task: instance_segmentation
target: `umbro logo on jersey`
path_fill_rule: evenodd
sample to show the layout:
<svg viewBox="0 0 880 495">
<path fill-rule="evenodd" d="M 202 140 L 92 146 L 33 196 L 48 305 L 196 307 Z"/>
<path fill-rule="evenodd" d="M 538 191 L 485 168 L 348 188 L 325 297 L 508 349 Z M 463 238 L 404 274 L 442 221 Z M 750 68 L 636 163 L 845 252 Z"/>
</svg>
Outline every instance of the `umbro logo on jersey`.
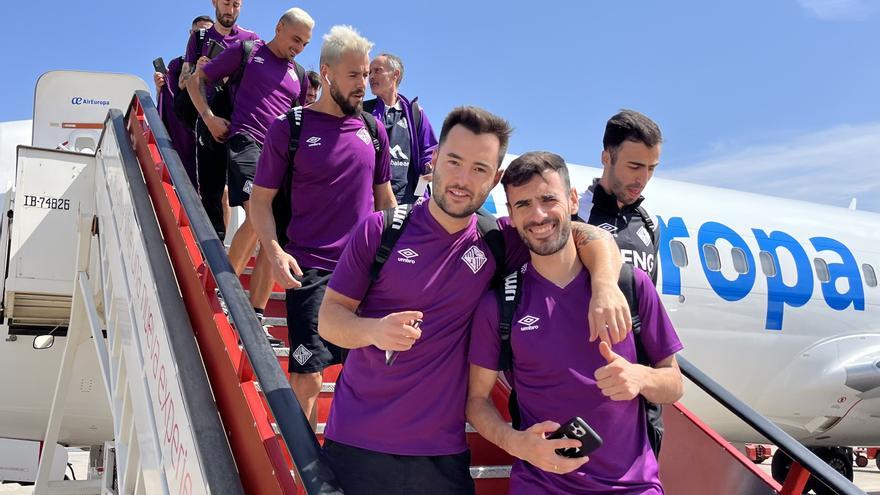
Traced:
<svg viewBox="0 0 880 495">
<path fill-rule="evenodd" d="M 597 227 L 606 231 L 613 234 L 617 232 L 618 228 L 614 225 L 607 223 L 603 223 L 597 226 Z"/>
<path fill-rule="evenodd" d="M 307 142 L 309 147 L 321 146 L 320 140 L 321 142 L 321 138 L 317 136 L 313 136 L 309 138 L 305 141 Z"/>
<path fill-rule="evenodd" d="M 389 151 L 392 159 L 401 160 L 409 160 L 409 157 L 405 155 L 402 150 L 400 145 L 395 145 Z"/>
<path fill-rule="evenodd" d="M 408 129 L 408 125 L 406 119 L 401 118 L 397 123 L 397 125 L 398 125 L 405 129 Z"/>
<path fill-rule="evenodd" d="M 486 263 L 487 259 L 484 252 L 480 250 L 477 246 L 471 246 L 463 255 L 461 259 L 464 261 L 474 274 L 478 273 L 485 263 Z"/>
<path fill-rule="evenodd" d="M 365 144 L 370 145 L 371 145 L 371 140 L 370 136 L 368 132 L 365 128 L 362 128 L 357 131 L 357 135 Z"/>
<path fill-rule="evenodd" d="M 399 262 L 410 264 L 414 264 L 417 262 L 413 258 L 417 257 L 420 255 L 412 249 L 406 248 L 405 249 L 399 250 L 398 254 L 402 256 L 397 259 L 398 263 Z"/>
<path fill-rule="evenodd" d="M 536 323 L 541 319 L 530 315 L 528 315 L 520 319 L 516 322 L 524 326 L 519 329 L 524 332 L 526 331 L 530 331 L 538 329 L 540 327 Z"/>
<path fill-rule="evenodd" d="M 255 63 L 264 64 L 264 60 L 263 58 L 259 56 L 255 56 L 253 59 L 253 60 Z"/>
</svg>

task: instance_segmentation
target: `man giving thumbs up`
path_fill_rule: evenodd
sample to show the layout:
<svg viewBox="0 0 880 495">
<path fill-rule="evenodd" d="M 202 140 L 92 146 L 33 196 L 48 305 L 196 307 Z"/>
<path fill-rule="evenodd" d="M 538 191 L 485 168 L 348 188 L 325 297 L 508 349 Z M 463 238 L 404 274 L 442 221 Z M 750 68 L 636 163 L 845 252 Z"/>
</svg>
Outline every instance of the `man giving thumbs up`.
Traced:
<svg viewBox="0 0 880 495">
<path fill-rule="evenodd" d="M 489 397 L 501 367 L 502 341 L 499 331 L 499 308 L 495 293 L 486 295 L 475 313 L 471 329 L 470 360 L 471 366 L 467 408 L 468 418 L 481 435 L 516 457 L 510 477 L 510 494 L 663 494 L 656 460 L 648 440 L 643 403 L 636 399 L 640 394 L 653 402 L 672 403 L 682 395 L 682 379 L 673 355 L 683 348 L 648 276 L 642 270 L 634 270 L 634 287 L 639 299 L 640 341 L 650 367 L 636 364 L 636 346 L 631 334 L 611 348 L 606 342 L 591 342 L 583 330 L 589 325 L 582 307 L 591 297 L 590 274 L 578 260 L 571 236 L 571 213 L 577 210 L 577 194 L 570 186 L 564 159 L 550 152 L 525 153 L 511 163 L 501 180 L 506 192 L 511 220 L 530 251 L 530 261 L 522 269 L 519 300 L 510 323 L 509 348 L 512 354 L 512 382 L 521 419 L 520 432 L 504 422 Z M 589 460 L 563 458 L 553 450 L 564 447 L 563 440 L 547 440 L 547 435 L 576 415 L 584 419 L 603 440 L 602 446 L 589 454 Z"/>
</svg>

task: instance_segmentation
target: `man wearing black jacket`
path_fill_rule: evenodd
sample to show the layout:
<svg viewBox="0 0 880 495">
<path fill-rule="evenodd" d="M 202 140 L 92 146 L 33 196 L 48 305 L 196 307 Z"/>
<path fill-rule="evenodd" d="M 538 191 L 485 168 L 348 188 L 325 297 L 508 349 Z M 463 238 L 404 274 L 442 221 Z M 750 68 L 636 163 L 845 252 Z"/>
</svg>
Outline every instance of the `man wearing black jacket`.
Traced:
<svg viewBox="0 0 880 495">
<path fill-rule="evenodd" d="M 659 164 L 662 141 L 661 131 L 655 122 L 641 113 L 631 110 L 623 110 L 607 121 L 601 157 L 604 173 L 580 196 L 578 216 L 588 223 L 600 227 L 613 235 L 620 249 L 624 262 L 629 263 L 647 272 L 656 286 L 659 239 L 654 223 L 641 204 L 645 200 L 641 194 Z"/>
</svg>

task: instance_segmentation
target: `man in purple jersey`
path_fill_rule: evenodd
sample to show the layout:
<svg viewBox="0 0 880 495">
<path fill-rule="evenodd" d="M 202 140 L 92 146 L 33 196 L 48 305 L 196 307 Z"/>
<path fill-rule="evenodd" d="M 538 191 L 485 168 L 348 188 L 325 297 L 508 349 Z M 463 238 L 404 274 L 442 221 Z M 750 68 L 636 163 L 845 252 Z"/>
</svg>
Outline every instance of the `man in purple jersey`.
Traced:
<svg viewBox="0 0 880 495">
<path fill-rule="evenodd" d="M 203 206 L 220 239 L 224 240 L 229 213 L 229 207 L 224 192 L 226 185 L 227 168 L 225 144 L 215 141 L 200 117 L 195 123 L 198 186 Z M 236 25 L 242 6 L 242 0 L 211 0 L 215 10 L 216 23 L 204 32 L 203 43 L 199 46 L 200 33 L 196 31 L 190 36 L 185 53 L 183 66 L 178 82 L 180 89 L 185 91 L 187 82 L 196 69 L 204 67 L 210 60 L 207 56 L 209 52 L 209 45 L 212 41 L 224 49 L 239 42 L 259 39 L 256 33 Z M 214 94 L 214 86 L 209 86 L 206 90 L 206 97 L 210 102 Z"/>
<path fill-rule="evenodd" d="M 303 104 L 307 88 L 308 81 L 294 59 L 310 41 L 314 20 L 301 8 L 291 8 L 282 15 L 276 26 L 275 36 L 270 42 L 256 41 L 242 71 L 242 62 L 245 56 L 245 43 L 239 43 L 228 48 L 202 68 L 198 70 L 188 83 L 193 103 L 214 139 L 226 143 L 229 203 L 231 207 L 242 206 L 247 216 L 233 238 L 229 251 L 230 261 L 236 273 L 240 274 L 253 253 L 257 240 L 249 216 L 249 200 L 257 163 L 269 125 L 292 107 Z M 206 86 L 210 83 L 220 81 L 238 74 L 237 86 L 230 89 L 234 103 L 230 121 L 215 115 L 207 103 Z"/>
<path fill-rule="evenodd" d="M 175 95 L 181 90 L 176 83 L 179 79 L 183 68 L 183 57 L 176 57 L 167 64 L 167 73 L 154 72 L 154 82 L 156 87 L 158 111 L 172 140 L 173 146 L 180 158 L 194 187 L 198 188 L 195 154 L 195 138 L 192 130 L 185 125 L 174 111 L 173 102 Z M 208 16 L 197 16 L 191 24 L 190 34 L 202 29 L 210 29 L 213 25 L 213 20 Z M 172 81 L 171 85 L 166 83 Z"/>
<path fill-rule="evenodd" d="M 470 339 L 470 384 L 467 401 L 467 417 L 480 434 L 517 458 L 511 473 L 510 492 L 520 494 L 662 494 L 657 464 L 647 436 L 644 407 L 639 395 L 655 403 L 673 403 L 682 396 L 682 379 L 674 354 L 683 348 L 648 276 L 641 269 L 634 270 L 641 326 L 640 339 L 652 368 L 636 364 L 636 348 L 632 335 L 611 347 L 606 342 L 592 343 L 583 338 L 583 300 L 591 298 L 591 272 L 580 263 L 571 234 L 571 214 L 577 211 L 577 193 L 570 185 L 565 160 L 552 153 L 532 151 L 511 162 L 503 178 L 511 220 L 529 249 L 531 259 L 523 268 L 520 299 L 512 319 L 510 342 L 513 356 L 512 382 L 525 431 L 514 430 L 500 415 L 489 396 L 498 376 L 500 346 L 498 298 L 493 292 L 485 295 L 474 315 Z M 545 436 L 576 415 L 582 417 L 605 442 L 587 458 L 568 458 L 557 455 L 554 449 L 579 448 L 579 440 L 545 440 Z"/>
<path fill-rule="evenodd" d="M 433 197 L 415 202 L 404 231 L 375 282 L 371 284 L 369 275 L 384 229 L 384 215 L 374 213 L 355 229 L 329 284 L 319 316 L 319 330 L 324 339 L 351 350 L 337 384 L 325 435 L 325 453 L 346 493 L 426 494 L 473 493 L 465 431 L 468 329 L 473 312 L 489 285 L 498 262 L 512 267 L 527 260 L 526 250 L 506 218 L 498 221 L 506 248 L 506 260 L 495 260 L 487 242 L 479 232 L 475 214 L 501 176 L 500 167 L 511 131 L 507 122 L 481 108 L 459 107 L 446 118 L 441 131 L 439 145 L 433 155 Z M 626 304 L 616 285 L 620 259 L 611 237 L 596 227 L 578 224 L 583 229 L 584 257 L 596 273 L 594 289 L 608 298 L 596 304 L 604 307 L 616 341 L 618 320 L 628 316 Z M 386 351 L 400 352 L 392 366 L 386 366 Z M 586 340 L 586 323 L 579 328 Z M 415 320 L 424 320 L 419 329 L 414 326 Z"/>
<path fill-rule="evenodd" d="M 305 414 L 314 423 L 315 404 L 322 385 L 322 372 L 327 366 L 341 362 L 341 350 L 319 338 L 317 327 L 318 312 L 327 282 L 355 226 L 372 212 L 396 206 L 390 184 L 390 161 L 387 136 L 381 125 L 376 126 L 380 150 L 378 155 L 361 114 L 372 44 L 349 26 L 334 26 L 324 38 L 320 59 L 320 73 L 326 85 L 319 100 L 302 111 L 298 148 L 291 164 L 289 153 L 291 124 L 284 115 L 275 121 L 269 129 L 258 167 L 252 194 L 253 222 L 264 251 L 269 255 L 272 276 L 287 290 L 286 301 L 291 353 L 289 364 L 291 384 Z M 285 180 L 290 181 L 290 219 L 286 230 L 288 241 L 283 249 L 276 234 L 276 220 L 273 215 L 272 202 Z"/>
</svg>

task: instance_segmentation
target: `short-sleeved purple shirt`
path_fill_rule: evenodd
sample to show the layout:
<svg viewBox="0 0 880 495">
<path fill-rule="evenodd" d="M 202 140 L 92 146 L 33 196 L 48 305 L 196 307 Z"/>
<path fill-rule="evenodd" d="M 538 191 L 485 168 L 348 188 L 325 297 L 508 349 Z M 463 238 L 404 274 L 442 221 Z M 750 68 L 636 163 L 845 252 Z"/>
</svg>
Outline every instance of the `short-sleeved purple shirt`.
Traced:
<svg viewBox="0 0 880 495">
<path fill-rule="evenodd" d="M 255 32 L 234 25 L 228 35 L 224 35 L 218 32 L 214 26 L 207 30 L 204 43 L 201 49 L 201 55 L 207 56 L 208 48 L 208 40 L 213 40 L 226 48 L 236 43 L 249 40 L 258 40 L 259 38 Z M 185 62 L 193 66 L 197 63 L 196 51 L 199 35 L 198 31 L 192 33 L 188 41 L 184 59 Z"/>
<path fill-rule="evenodd" d="M 303 112 L 301 132 L 291 179 L 291 205 L 292 217 L 287 229 L 289 241 L 285 248 L 298 262 L 301 267 L 334 270 L 353 228 L 374 211 L 373 187 L 390 181 L 390 160 L 387 135 L 382 125 L 377 126 L 380 154 L 379 164 L 376 159 L 376 152 L 365 124 L 359 117 L 338 117 L 306 108 Z M 290 124 L 284 115 L 272 122 L 257 167 L 254 185 L 279 190 L 289 167 L 289 154 Z"/>
<path fill-rule="evenodd" d="M 254 42 L 253 51 L 238 85 L 231 89 L 234 96 L 234 104 L 230 121 L 229 136 L 244 133 L 253 138 L 259 145 L 263 145 L 268 127 L 277 118 L 291 108 L 296 100 L 303 100 L 307 87 L 307 80 L 301 83 L 296 75 L 295 62 L 287 57 L 281 58 L 275 55 L 264 41 L 259 40 Z M 205 66 L 204 71 L 206 78 L 212 81 L 218 81 L 235 73 L 241 66 L 243 51 L 243 42 L 229 47 Z"/>
<path fill-rule="evenodd" d="M 613 401 L 603 395 L 596 385 L 594 372 L 608 362 L 599 353 L 598 342 L 589 342 L 584 329 L 588 327 L 587 313 L 584 309 L 591 295 L 588 271 L 584 270 L 564 288 L 560 288 L 542 276 L 528 263 L 523 279 L 521 298 L 512 321 L 513 381 L 524 429 L 542 421 L 551 420 L 561 424 L 575 416 L 581 416 L 604 440 L 603 446 L 589 455 L 590 460 L 576 471 L 565 475 L 548 473 L 517 459 L 511 474 L 511 493 L 524 494 L 554 493 L 652 495 L 664 493 L 659 481 L 657 463 L 647 437 L 642 400 Z M 674 354 L 683 348 L 650 279 L 642 270 L 635 269 L 636 290 L 639 297 L 640 336 L 649 361 L 656 363 Z M 498 303 L 495 294 L 489 293 L 484 296 L 473 319 L 469 359 L 471 363 L 487 369 L 497 369 L 500 349 Z M 614 351 L 631 362 L 637 362 L 634 342 L 631 334 L 627 339 L 612 347 Z"/>
<path fill-rule="evenodd" d="M 380 242 L 384 221 L 381 212 L 369 216 L 355 231 L 328 286 L 345 296 L 361 301 L 358 312 L 361 317 L 376 318 L 395 312 L 414 310 L 423 311 L 422 336 L 409 351 L 401 352 L 392 366 L 385 365 L 385 352 L 372 346 L 352 350 L 347 357 L 344 371 L 337 383 L 326 431 L 327 438 L 349 445 L 389 454 L 426 456 L 458 454 L 468 449 L 465 438 L 465 405 L 467 382 L 467 353 L 469 324 L 473 312 L 488 287 L 495 270 L 495 263 L 488 245 L 478 233 L 475 215 L 466 229 L 450 234 L 429 213 L 428 200 L 420 199 L 414 206 L 407 226 L 375 283 L 370 286 L 368 274 Z M 517 266 L 526 255 L 515 229 L 504 218 L 500 222 L 508 251 L 508 266 Z"/>
</svg>

